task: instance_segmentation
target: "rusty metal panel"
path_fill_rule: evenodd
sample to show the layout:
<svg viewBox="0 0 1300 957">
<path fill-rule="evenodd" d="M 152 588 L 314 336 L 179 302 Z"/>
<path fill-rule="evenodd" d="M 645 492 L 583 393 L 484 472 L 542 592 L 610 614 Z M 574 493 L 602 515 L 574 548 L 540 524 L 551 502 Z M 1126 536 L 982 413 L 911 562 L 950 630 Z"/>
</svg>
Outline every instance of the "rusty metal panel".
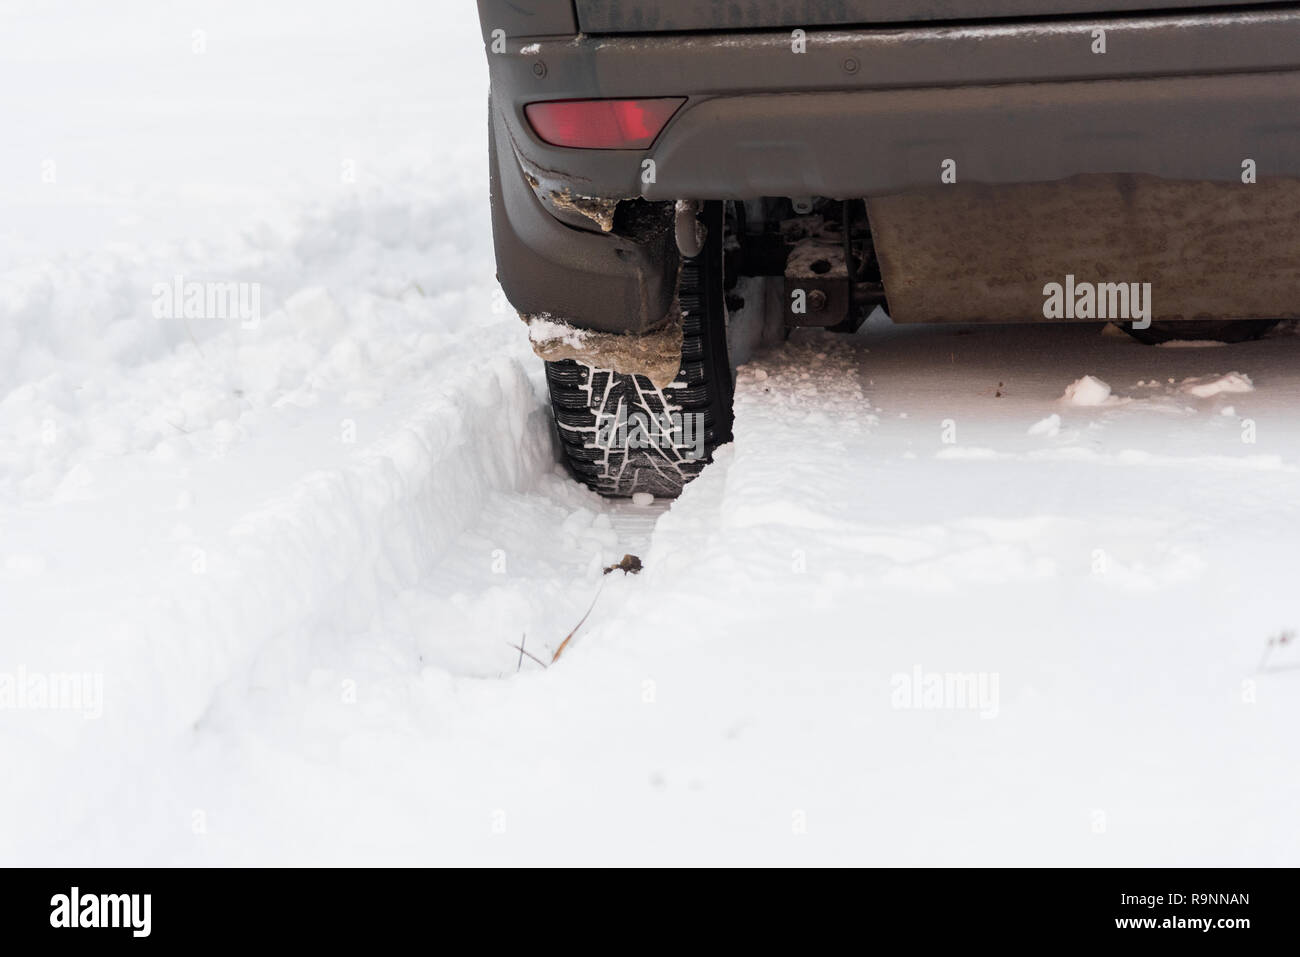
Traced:
<svg viewBox="0 0 1300 957">
<path fill-rule="evenodd" d="M 1015 185 L 958 184 L 870 199 L 869 214 L 891 316 L 897 322 L 1044 322 L 1045 285 L 1072 283 L 1149 283 L 1153 320 L 1300 317 L 1300 179 L 1280 178 L 1251 184 L 1171 181 L 1143 175 L 1102 174 L 1076 177 L 1056 182 Z"/>
<path fill-rule="evenodd" d="M 737 30 L 788 27 L 819 28 L 868 24 L 967 20 L 1092 14 L 1249 5 L 1245 0 L 743 0 L 575 0 L 581 29 L 588 33 L 634 33 L 697 30 Z"/>
</svg>

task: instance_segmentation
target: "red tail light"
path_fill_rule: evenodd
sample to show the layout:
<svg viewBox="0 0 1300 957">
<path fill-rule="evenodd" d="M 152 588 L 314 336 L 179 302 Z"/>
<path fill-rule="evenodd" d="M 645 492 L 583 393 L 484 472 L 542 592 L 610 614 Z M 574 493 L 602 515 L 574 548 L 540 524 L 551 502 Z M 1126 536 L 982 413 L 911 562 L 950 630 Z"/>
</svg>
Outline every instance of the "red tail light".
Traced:
<svg viewBox="0 0 1300 957">
<path fill-rule="evenodd" d="M 525 107 L 525 114 L 534 131 L 543 141 L 556 146 L 595 149 L 643 149 L 649 147 L 681 105 L 685 102 L 685 98 L 568 100 L 532 103 Z"/>
</svg>

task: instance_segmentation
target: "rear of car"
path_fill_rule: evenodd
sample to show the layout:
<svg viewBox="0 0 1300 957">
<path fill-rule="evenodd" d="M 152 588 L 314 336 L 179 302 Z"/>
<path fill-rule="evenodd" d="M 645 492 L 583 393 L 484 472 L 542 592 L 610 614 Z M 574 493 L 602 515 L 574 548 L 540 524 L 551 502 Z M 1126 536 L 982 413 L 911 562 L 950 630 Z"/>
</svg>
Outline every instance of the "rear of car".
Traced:
<svg viewBox="0 0 1300 957">
<path fill-rule="evenodd" d="M 742 313 L 768 331 L 806 325 L 852 331 L 878 305 L 896 322 L 1117 321 L 1145 341 L 1201 335 L 1232 339 L 1257 335 L 1278 318 L 1300 316 L 1300 8 L 1170 0 L 807 0 L 479 0 L 490 69 L 493 219 L 500 282 L 550 366 L 561 438 L 580 477 L 606 494 L 674 493 L 730 433 L 727 332 L 734 352 Z M 609 426 L 636 406 L 662 426 L 643 449 Z M 685 436 L 672 433 L 673 410 L 705 424 L 700 460 L 681 458 Z"/>
</svg>

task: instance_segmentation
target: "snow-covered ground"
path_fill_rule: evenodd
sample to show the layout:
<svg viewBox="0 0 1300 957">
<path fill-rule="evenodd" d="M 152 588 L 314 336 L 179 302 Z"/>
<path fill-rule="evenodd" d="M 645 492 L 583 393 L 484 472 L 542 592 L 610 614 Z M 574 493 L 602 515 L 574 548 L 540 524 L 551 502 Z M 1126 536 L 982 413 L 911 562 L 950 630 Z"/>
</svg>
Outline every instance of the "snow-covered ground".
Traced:
<svg viewBox="0 0 1300 957">
<path fill-rule="evenodd" d="M 0 862 L 48 864 L 445 863 L 1300 864 L 1296 812 L 1300 658 L 1295 562 L 1300 539 L 1300 339 L 1290 329 L 1246 346 L 1147 348 L 1095 326 L 897 329 L 881 318 L 851 338 L 803 332 L 740 369 L 735 440 L 672 507 L 606 503 L 571 481 L 555 461 L 539 364 L 494 284 L 486 201 L 483 56 L 471 6 L 450 30 L 439 5 L 419 1 L 0 3 L 0 606 Z M 159 289 L 175 280 L 259 283 L 255 320 L 159 318 Z M 82 676 L 60 709 L 39 698 L 61 676 Z M 645 562 L 640 575 L 601 572 L 628 552 Z M 590 607 L 591 615 L 551 668 L 546 662 Z"/>
</svg>

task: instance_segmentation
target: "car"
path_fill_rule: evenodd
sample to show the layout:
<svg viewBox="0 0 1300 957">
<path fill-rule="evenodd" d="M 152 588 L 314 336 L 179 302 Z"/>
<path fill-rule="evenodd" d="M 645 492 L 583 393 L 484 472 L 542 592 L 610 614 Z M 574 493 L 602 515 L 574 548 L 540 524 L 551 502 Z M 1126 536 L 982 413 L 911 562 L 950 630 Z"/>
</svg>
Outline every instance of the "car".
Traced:
<svg viewBox="0 0 1300 957">
<path fill-rule="evenodd" d="M 675 0 L 478 0 L 490 78 L 491 211 L 499 283 L 545 364 L 560 447 L 575 476 L 601 494 L 675 496 L 731 437 L 734 369 L 758 346 L 803 325 L 851 333 L 878 307 L 896 323 L 1115 322 L 1146 344 L 1177 338 L 1251 339 L 1299 312 L 1300 269 L 1300 9 L 1218 0 L 847 0 L 822 2 Z"/>
</svg>

